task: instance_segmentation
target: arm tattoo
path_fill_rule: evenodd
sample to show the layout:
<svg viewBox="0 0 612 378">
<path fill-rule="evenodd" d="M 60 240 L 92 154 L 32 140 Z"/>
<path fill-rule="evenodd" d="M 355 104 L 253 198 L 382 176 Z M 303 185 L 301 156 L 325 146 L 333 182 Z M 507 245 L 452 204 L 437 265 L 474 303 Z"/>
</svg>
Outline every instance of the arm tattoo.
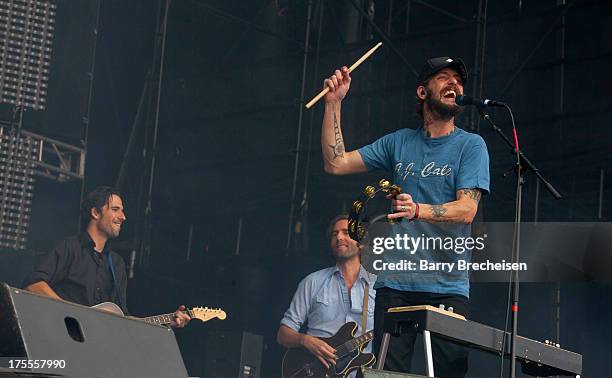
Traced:
<svg viewBox="0 0 612 378">
<path fill-rule="evenodd" d="M 478 203 L 482 195 L 482 192 L 478 189 L 463 189 L 463 194 L 468 196 L 468 197 L 472 199 L 477 203 Z"/>
<path fill-rule="evenodd" d="M 328 145 L 332 150 L 334 154 L 333 159 L 335 159 L 338 157 L 343 157 L 345 150 L 340 130 L 340 126 L 338 121 L 336 109 L 334 109 L 333 119 L 333 123 L 335 138 L 335 145 Z"/>
<path fill-rule="evenodd" d="M 439 218 L 437 217 L 442 217 L 447 211 L 447 209 L 442 205 L 432 205 L 430 210 L 433 216 L 434 217 Z"/>
</svg>

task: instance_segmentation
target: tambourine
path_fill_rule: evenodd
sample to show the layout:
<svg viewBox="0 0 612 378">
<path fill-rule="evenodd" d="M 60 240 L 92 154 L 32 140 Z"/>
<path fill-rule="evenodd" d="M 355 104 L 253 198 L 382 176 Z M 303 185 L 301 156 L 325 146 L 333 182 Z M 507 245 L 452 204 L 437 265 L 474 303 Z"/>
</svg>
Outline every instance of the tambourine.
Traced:
<svg viewBox="0 0 612 378">
<path fill-rule="evenodd" d="M 366 214 L 366 204 L 379 193 L 396 195 L 402 193 L 402 189 L 398 185 L 392 184 L 387 179 L 381 179 L 378 183 L 378 187 L 371 185 L 366 186 L 363 190 L 361 196 L 353 202 L 348 218 L 348 231 L 351 238 L 361 244 L 361 242 L 367 233 L 367 226 L 363 225 Z M 401 222 L 402 218 L 394 219 L 388 219 L 386 214 L 376 217 L 368 222 L 371 224 L 383 218 L 385 218 L 387 222 L 392 223 Z"/>
</svg>

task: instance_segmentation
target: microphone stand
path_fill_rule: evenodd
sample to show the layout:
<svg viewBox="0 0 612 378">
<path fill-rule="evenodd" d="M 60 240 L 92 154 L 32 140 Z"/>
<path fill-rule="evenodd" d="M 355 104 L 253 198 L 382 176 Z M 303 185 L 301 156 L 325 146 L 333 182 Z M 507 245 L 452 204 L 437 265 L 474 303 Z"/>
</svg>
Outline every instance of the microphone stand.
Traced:
<svg viewBox="0 0 612 378">
<path fill-rule="evenodd" d="M 506 143 L 517 157 L 517 161 L 512 169 L 515 170 L 517 177 L 516 201 L 513 244 L 512 263 L 519 263 L 520 241 L 520 231 L 522 200 L 522 190 L 524 182 L 523 175 L 523 170 L 533 172 L 538 179 L 544 184 L 544 186 L 555 199 L 562 198 L 561 194 L 542 176 L 537 168 L 523 153 L 519 148 L 517 138 L 515 146 L 511 141 L 495 123 L 491 119 L 489 115 L 479 106 L 479 114 L 490 124 L 492 128 Z M 519 270 L 513 270 L 511 281 L 512 287 L 512 302 L 511 306 L 512 314 L 512 322 L 510 348 L 510 377 L 515 378 L 516 374 L 516 341 L 518 320 L 519 298 Z M 514 131 L 516 129 L 514 123 L 514 118 L 511 110 L 509 106 L 503 105 L 511 114 Z M 502 344 L 502 359 L 504 354 L 506 344 L 505 339 L 506 332 L 504 332 L 504 341 Z"/>
</svg>

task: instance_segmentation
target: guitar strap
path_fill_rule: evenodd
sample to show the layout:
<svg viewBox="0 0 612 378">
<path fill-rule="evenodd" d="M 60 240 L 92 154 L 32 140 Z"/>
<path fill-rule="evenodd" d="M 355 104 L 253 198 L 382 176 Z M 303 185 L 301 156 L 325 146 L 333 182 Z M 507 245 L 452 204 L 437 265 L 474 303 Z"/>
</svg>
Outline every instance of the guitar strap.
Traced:
<svg viewBox="0 0 612 378">
<path fill-rule="evenodd" d="M 366 280 L 364 291 L 364 294 L 362 312 L 362 335 L 366 333 L 367 320 L 367 316 L 369 311 L 368 305 L 369 293 L 369 284 Z"/>
<path fill-rule="evenodd" d="M 107 253 L 107 259 L 109 264 L 109 268 L 112 276 L 113 282 L 113 288 L 116 294 L 119 304 L 118 302 L 119 306 L 123 311 L 124 309 L 122 302 L 122 299 L 118 289 L 118 285 L 117 285 L 115 272 L 112 260 L 111 252 L 109 250 Z"/>
</svg>

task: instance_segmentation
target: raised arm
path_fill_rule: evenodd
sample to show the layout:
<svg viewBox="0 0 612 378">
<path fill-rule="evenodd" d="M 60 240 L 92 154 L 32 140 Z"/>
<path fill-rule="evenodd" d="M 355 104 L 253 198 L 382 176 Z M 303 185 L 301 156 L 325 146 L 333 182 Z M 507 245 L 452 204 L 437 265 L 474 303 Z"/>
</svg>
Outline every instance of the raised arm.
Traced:
<svg viewBox="0 0 612 378">
<path fill-rule="evenodd" d="M 432 222 L 445 222 L 462 223 L 471 224 L 477 212 L 479 202 L 482 192 L 479 188 L 469 188 L 467 189 L 461 189 L 456 192 L 456 200 L 441 204 L 430 204 L 418 203 L 419 209 L 417 219 Z M 412 198 L 409 194 L 403 193 L 397 196 L 392 202 L 393 208 L 396 212 L 388 216 L 392 219 L 404 217 L 410 219 L 415 218 L 417 206 L 412 200 Z"/>
<path fill-rule="evenodd" d="M 324 96 L 325 106 L 321 136 L 321 142 L 324 164 L 324 169 L 326 173 L 337 175 L 365 172 L 366 168 L 361 156 L 358 151 L 346 151 L 341 126 L 341 103 L 350 88 L 351 79 L 346 65 L 339 70 L 336 70 L 332 76 L 324 81 L 324 86 L 330 87 L 330 91 Z"/>
</svg>

